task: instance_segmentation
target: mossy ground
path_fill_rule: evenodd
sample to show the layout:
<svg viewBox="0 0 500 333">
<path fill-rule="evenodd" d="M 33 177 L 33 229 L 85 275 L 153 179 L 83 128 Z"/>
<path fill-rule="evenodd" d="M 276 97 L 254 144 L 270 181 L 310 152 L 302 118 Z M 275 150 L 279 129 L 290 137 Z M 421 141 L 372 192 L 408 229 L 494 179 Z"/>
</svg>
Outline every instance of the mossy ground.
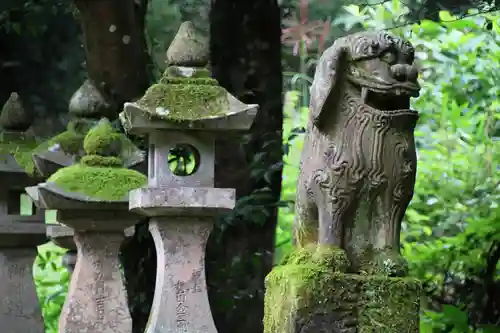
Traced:
<svg viewBox="0 0 500 333">
<path fill-rule="evenodd" d="M 0 133 L 0 154 L 8 154 L 12 155 L 18 164 L 25 170 L 27 174 L 32 175 L 34 172 L 34 165 L 32 159 L 32 152 L 34 148 L 38 145 L 38 142 L 33 138 L 25 135 L 21 133 L 7 133 L 3 132 L 5 133 Z"/>
<path fill-rule="evenodd" d="M 130 169 L 114 167 L 92 166 L 81 164 L 76 164 L 59 170 L 50 177 L 47 181 L 52 182 L 65 191 L 77 193 L 85 195 L 95 199 L 108 201 L 119 200 L 126 198 L 129 191 L 144 186 L 147 182 L 147 177 L 139 172 Z"/>
<path fill-rule="evenodd" d="M 348 265 L 343 254 L 336 249 L 308 247 L 298 250 L 286 259 L 283 264 L 275 267 L 266 279 L 264 333 L 287 333 L 295 331 L 295 322 L 302 320 L 307 321 L 316 310 L 325 310 L 329 312 L 349 312 L 357 319 L 357 333 L 413 333 L 418 332 L 418 307 L 420 286 L 417 280 L 406 278 L 393 278 L 382 276 L 347 274 L 341 270 Z"/>
<path fill-rule="evenodd" d="M 207 81 L 207 78 L 202 79 L 178 79 L 181 80 L 191 80 L 190 83 L 175 83 L 163 84 L 161 83 L 152 85 L 138 102 L 138 104 L 146 109 L 154 116 L 165 119 L 174 121 L 193 120 L 203 119 L 209 117 L 224 115 L 229 108 L 226 89 L 214 84 L 192 84 L 197 80 Z M 178 80 L 170 78 L 167 80 Z"/>
</svg>

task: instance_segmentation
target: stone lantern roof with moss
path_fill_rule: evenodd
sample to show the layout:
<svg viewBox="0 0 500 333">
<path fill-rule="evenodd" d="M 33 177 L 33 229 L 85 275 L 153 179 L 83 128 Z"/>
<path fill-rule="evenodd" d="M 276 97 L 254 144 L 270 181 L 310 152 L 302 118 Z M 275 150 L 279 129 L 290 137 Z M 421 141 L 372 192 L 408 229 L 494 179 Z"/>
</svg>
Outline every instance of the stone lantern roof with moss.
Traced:
<svg viewBox="0 0 500 333">
<path fill-rule="evenodd" d="M 103 117 L 97 125 L 90 129 L 84 139 L 83 144 L 85 154 L 78 163 L 59 169 L 44 182 L 35 187 L 26 188 L 28 193 L 38 205 L 48 209 L 94 209 L 101 210 L 123 208 L 128 206 L 128 191 L 142 186 L 147 183 L 147 177 L 137 171 L 125 168 L 121 157 L 122 143 L 121 134 L 115 131 L 107 119 Z"/>
<path fill-rule="evenodd" d="M 151 86 L 142 98 L 135 102 L 125 103 L 124 110 L 120 115 L 120 119 L 124 128 L 130 133 L 135 134 L 149 133 L 152 129 L 177 129 L 211 131 L 236 131 L 247 130 L 251 125 L 257 112 L 258 106 L 254 104 L 244 104 L 218 84 L 216 79 L 212 78 L 208 67 L 208 41 L 201 35 L 196 32 L 191 22 L 184 22 L 178 32 L 167 52 L 167 62 L 168 66 L 159 82 Z"/>
<path fill-rule="evenodd" d="M 85 155 L 84 140 L 88 132 L 97 122 L 95 119 L 79 118 L 74 118 L 68 125 L 65 131 L 39 144 L 32 152 L 32 157 L 35 169 L 40 176 L 48 177 L 61 168 L 73 165 L 79 161 Z M 118 134 L 121 142 L 120 157 L 123 161 L 125 167 L 132 168 L 136 166 L 144 160 L 144 153 L 134 145 L 134 144 L 125 134 Z"/>
</svg>

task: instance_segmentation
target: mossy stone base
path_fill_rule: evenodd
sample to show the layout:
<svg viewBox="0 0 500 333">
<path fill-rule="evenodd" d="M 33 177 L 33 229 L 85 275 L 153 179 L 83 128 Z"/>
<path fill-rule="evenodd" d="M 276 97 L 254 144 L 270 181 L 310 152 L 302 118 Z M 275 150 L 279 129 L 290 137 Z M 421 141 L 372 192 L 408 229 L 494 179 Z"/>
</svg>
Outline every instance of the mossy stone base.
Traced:
<svg viewBox="0 0 500 333">
<path fill-rule="evenodd" d="M 419 303 L 420 285 L 418 281 L 410 278 L 395 278 L 383 276 L 348 274 L 338 270 L 346 263 L 342 263 L 336 268 L 331 266 L 331 260 L 319 260 L 320 257 L 324 258 L 329 249 L 322 249 L 322 254 L 304 255 L 304 248 L 287 259 L 286 263 L 276 267 L 267 277 L 266 282 L 264 333 L 414 333 L 419 332 Z M 328 258 L 342 258 L 337 255 L 329 255 Z M 331 253 L 339 252 L 339 249 L 330 249 Z"/>
</svg>

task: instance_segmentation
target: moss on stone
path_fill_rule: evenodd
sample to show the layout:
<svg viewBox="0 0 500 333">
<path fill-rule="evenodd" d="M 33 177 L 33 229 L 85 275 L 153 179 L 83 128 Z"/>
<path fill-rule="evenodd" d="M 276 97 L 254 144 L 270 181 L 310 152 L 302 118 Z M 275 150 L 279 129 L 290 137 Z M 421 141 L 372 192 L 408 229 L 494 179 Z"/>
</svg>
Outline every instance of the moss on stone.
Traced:
<svg viewBox="0 0 500 333">
<path fill-rule="evenodd" d="M 176 121 L 201 119 L 209 117 L 220 116 L 224 115 L 229 108 L 229 104 L 226 90 L 222 87 L 215 85 L 189 84 L 163 84 L 159 83 L 150 87 L 142 98 L 138 102 L 139 105 L 147 110 L 153 115 L 160 118 Z"/>
<path fill-rule="evenodd" d="M 111 125 L 111 123 L 104 117 L 97 125 L 90 129 L 85 137 L 83 144 L 84 151 L 88 155 L 113 156 L 119 156 L 123 147 L 121 147 L 122 141 L 120 138 L 120 133 L 116 132 Z"/>
<path fill-rule="evenodd" d="M 88 166 L 93 166 L 114 167 L 119 167 L 123 166 L 123 160 L 118 157 L 113 156 L 109 156 L 105 157 L 106 156 L 92 155 L 86 155 L 88 156 L 83 156 L 81 160 L 80 159 L 81 164 Z"/>
<path fill-rule="evenodd" d="M 337 315 L 336 320 L 340 318 L 353 319 L 357 321 L 357 332 L 364 333 L 413 333 L 418 332 L 419 298 L 420 284 L 416 280 L 408 278 L 392 278 L 381 276 L 371 276 L 355 274 L 347 274 L 342 271 L 348 264 L 345 254 L 339 249 L 323 247 L 316 250 L 313 246 L 299 249 L 288 257 L 285 264 L 275 267 L 266 279 L 264 333 L 288 333 L 298 331 L 296 327 L 314 320 L 320 320 L 315 315 L 323 313 Z M 331 316 L 329 320 L 334 320 L 335 316 Z M 324 316 L 324 320 L 328 320 L 328 316 Z"/>
<path fill-rule="evenodd" d="M 147 177 L 137 171 L 124 168 L 93 166 L 89 166 L 82 164 L 77 164 L 60 169 L 46 181 L 55 183 L 59 187 L 64 190 L 71 193 L 78 193 L 99 200 L 111 201 L 124 199 L 131 190 L 138 188 L 147 184 Z"/>
<path fill-rule="evenodd" d="M 57 144 L 62 151 L 67 154 L 81 156 L 84 152 L 84 140 L 87 134 L 95 125 L 95 120 L 79 119 L 75 119 L 68 123 L 67 130 L 42 143 L 37 147 L 35 148 L 33 152 L 39 152 L 44 151 Z M 124 160 L 138 150 L 138 149 L 130 139 L 126 135 L 119 133 L 112 133 L 115 139 L 119 136 L 120 143 L 115 145 L 121 147 L 120 152 L 120 157 Z"/>
<path fill-rule="evenodd" d="M 34 171 L 34 166 L 32 158 L 33 149 L 38 145 L 38 141 L 34 138 L 21 133 L 14 133 L 4 132 L 0 134 L 0 154 L 9 154 L 14 157 L 14 158 L 19 165 L 21 167 L 25 170 L 28 175 L 33 175 Z"/>
<path fill-rule="evenodd" d="M 83 151 L 83 142 L 86 134 L 92 126 L 93 122 L 87 120 L 79 119 L 75 119 L 68 123 L 66 131 L 62 132 L 42 143 L 34 149 L 34 152 L 41 152 L 46 150 L 55 145 L 59 145 L 59 149 L 65 153 L 71 155 L 80 155 Z"/>
<path fill-rule="evenodd" d="M 202 85 L 212 85 L 216 86 L 219 84 L 217 80 L 210 78 L 188 78 L 168 77 L 164 77 L 160 79 L 160 83 L 163 84 L 167 85 L 172 84 L 183 84 Z"/>
</svg>

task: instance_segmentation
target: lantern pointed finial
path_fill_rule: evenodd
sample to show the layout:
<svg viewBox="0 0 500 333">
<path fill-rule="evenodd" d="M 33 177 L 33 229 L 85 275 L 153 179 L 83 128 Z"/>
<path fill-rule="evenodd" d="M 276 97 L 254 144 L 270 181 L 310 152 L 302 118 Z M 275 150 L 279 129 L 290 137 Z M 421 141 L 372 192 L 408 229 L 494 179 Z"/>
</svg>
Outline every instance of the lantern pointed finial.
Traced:
<svg viewBox="0 0 500 333">
<path fill-rule="evenodd" d="M 7 131 L 20 132 L 25 132 L 32 124 L 32 117 L 23 106 L 22 102 L 19 95 L 14 91 L 4 105 L 1 112 L 0 117 L 0 127 Z"/>
<path fill-rule="evenodd" d="M 191 21 L 187 21 L 182 23 L 174 39 L 168 49 L 166 55 L 166 61 L 167 65 L 172 66 L 201 67 L 207 66 L 209 62 L 209 41 L 207 36 L 205 36 L 197 30 Z"/>
</svg>

